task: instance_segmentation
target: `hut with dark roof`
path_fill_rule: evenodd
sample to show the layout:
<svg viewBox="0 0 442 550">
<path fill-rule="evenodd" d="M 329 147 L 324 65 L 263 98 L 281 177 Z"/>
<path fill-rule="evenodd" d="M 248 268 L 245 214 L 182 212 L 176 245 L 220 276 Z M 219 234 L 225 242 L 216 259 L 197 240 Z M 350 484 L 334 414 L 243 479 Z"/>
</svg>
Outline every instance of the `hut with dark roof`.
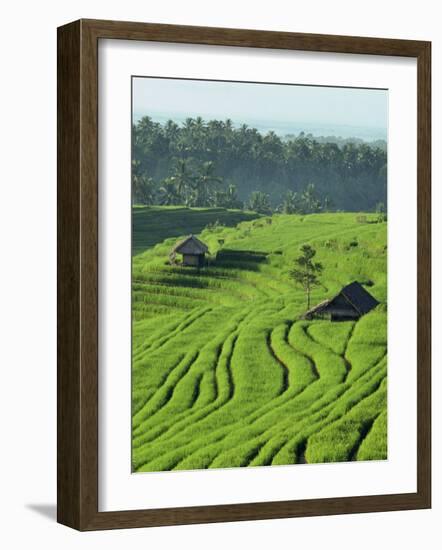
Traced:
<svg viewBox="0 0 442 550">
<path fill-rule="evenodd" d="M 182 266 L 201 267 L 205 266 L 205 255 L 208 251 L 208 247 L 203 242 L 193 235 L 192 234 L 187 237 L 175 245 L 172 249 L 170 256 L 172 263 L 175 259 L 176 254 L 182 254 Z"/>
<path fill-rule="evenodd" d="M 327 319 L 334 321 L 354 320 L 359 318 L 375 308 L 379 303 L 360 283 L 356 281 L 342 288 L 340 292 L 332 298 L 324 301 L 307 311 L 302 317 L 304 319 L 312 319 L 316 318 Z"/>
</svg>

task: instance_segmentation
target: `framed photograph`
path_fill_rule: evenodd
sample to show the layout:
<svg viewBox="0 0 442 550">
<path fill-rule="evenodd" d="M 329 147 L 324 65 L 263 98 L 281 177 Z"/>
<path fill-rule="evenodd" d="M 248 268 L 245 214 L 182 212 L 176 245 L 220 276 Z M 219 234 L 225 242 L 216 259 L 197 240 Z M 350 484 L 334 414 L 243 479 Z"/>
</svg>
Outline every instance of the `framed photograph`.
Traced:
<svg viewBox="0 0 442 550">
<path fill-rule="evenodd" d="M 58 28 L 58 522 L 80 530 L 91 530 L 429 508 L 431 504 L 430 274 L 431 48 L 430 42 L 92 20 L 80 20 Z"/>
</svg>

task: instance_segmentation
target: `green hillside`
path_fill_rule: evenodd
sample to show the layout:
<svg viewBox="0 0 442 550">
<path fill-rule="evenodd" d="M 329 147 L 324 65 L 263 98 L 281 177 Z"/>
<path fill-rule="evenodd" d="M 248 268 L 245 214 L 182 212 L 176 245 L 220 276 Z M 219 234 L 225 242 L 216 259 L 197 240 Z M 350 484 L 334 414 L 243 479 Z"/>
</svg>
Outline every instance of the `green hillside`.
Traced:
<svg viewBox="0 0 442 550">
<path fill-rule="evenodd" d="M 152 208 L 134 208 L 133 316 L 133 470 L 145 471 L 378 459 L 386 458 L 386 307 L 387 223 L 375 223 L 374 216 L 342 213 L 304 215 L 277 215 L 252 219 L 254 214 L 220 209 Z M 324 267 L 320 286 L 313 291 L 312 304 L 334 295 L 347 283 L 359 280 L 382 304 L 356 322 L 300 321 L 297 317 L 306 310 L 306 297 L 289 276 L 301 245 L 311 243 Z M 202 269 L 169 265 L 168 256 L 178 238 L 193 232 L 209 247 L 208 266 Z"/>
</svg>

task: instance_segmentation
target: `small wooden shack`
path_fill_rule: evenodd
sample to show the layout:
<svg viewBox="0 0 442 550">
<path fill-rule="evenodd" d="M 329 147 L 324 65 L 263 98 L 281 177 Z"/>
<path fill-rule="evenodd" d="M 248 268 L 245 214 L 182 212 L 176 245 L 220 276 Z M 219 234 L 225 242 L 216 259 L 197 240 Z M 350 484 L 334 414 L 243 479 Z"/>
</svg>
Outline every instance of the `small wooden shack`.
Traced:
<svg viewBox="0 0 442 550">
<path fill-rule="evenodd" d="M 205 255 L 208 251 L 208 247 L 203 242 L 193 235 L 192 234 L 187 237 L 175 245 L 172 250 L 170 255 L 171 261 L 174 261 L 176 254 L 182 254 L 182 266 L 201 267 L 205 266 Z"/>
<path fill-rule="evenodd" d="M 305 319 L 315 319 L 313 318 L 328 319 L 335 321 L 356 320 L 376 307 L 379 303 L 360 283 L 355 281 L 342 288 L 340 292 L 332 298 L 324 301 L 307 311 L 302 317 Z"/>
</svg>

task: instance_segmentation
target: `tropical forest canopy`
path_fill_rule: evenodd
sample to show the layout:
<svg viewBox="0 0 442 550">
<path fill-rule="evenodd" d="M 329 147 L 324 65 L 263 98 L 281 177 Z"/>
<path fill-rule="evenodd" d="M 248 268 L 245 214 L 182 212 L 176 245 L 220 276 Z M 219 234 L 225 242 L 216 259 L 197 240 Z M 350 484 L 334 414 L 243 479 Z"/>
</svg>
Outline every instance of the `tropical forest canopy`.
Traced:
<svg viewBox="0 0 442 550">
<path fill-rule="evenodd" d="M 132 172 L 133 202 L 139 204 L 185 205 L 200 207 L 248 208 L 265 214 L 276 210 L 288 213 L 304 213 L 326 211 L 366 211 L 383 210 L 386 203 L 387 185 L 387 155 L 385 142 L 366 143 L 356 139 L 318 138 L 302 133 L 297 136 L 280 137 L 272 131 L 264 134 L 246 124 L 236 128 L 231 120 L 215 120 L 205 121 L 201 118 L 188 118 L 182 125 L 170 120 L 163 125 L 146 116 L 133 125 Z"/>
</svg>

